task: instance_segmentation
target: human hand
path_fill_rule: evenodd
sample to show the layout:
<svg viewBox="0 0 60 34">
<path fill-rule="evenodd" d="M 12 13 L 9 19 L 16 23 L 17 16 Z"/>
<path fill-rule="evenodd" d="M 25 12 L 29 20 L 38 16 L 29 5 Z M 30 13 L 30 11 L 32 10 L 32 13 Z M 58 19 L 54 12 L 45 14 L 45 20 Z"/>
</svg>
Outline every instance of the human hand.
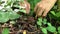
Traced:
<svg viewBox="0 0 60 34">
<path fill-rule="evenodd" d="M 36 5 L 34 10 L 36 14 L 36 17 L 42 16 L 45 17 L 50 10 L 54 5 L 56 1 L 57 0 L 43 0 L 41 1 Z"/>
<path fill-rule="evenodd" d="M 30 4 L 26 1 L 23 2 L 22 3 L 21 1 L 20 6 L 26 7 L 24 9 L 26 10 L 26 14 L 29 14 L 30 10 Z"/>
</svg>

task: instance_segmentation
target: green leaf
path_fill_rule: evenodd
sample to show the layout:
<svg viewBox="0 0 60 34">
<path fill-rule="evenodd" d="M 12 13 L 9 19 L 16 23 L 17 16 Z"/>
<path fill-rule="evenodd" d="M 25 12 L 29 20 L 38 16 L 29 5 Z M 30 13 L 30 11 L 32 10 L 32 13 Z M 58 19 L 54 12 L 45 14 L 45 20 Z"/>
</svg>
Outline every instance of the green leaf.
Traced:
<svg viewBox="0 0 60 34">
<path fill-rule="evenodd" d="M 53 33 L 56 32 L 56 28 L 53 26 L 49 26 L 48 25 L 47 30 Z"/>
<path fill-rule="evenodd" d="M 26 10 L 20 10 L 20 12 L 25 13 L 26 13 Z"/>
<path fill-rule="evenodd" d="M 43 24 L 47 24 L 47 20 L 45 19 L 43 19 Z"/>
<path fill-rule="evenodd" d="M 9 17 L 7 13 L 5 12 L 0 12 L 0 22 L 7 22 L 9 19 Z"/>
<path fill-rule="evenodd" d="M 42 18 L 38 18 L 37 25 L 40 25 L 41 27 L 42 23 Z"/>
<path fill-rule="evenodd" d="M 37 25 L 41 26 L 43 24 L 41 22 L 37 22 Z"/>
<path fill-rule="evenodd" d="M 50 11 L 52 15 L 53 13 L 54 17 L 56 15 L 54 11 Z"/>
<path fill-rule="evenodd" d="M 60 17 L 60 12 L 56 13 L 56 16 L 59 17 Z"/>
<path fill-rule="evenodd" d="M 20 15 L 14 12 L 10 12 L 9 15 L 10 20 L 16 19 L 20 17 Z"/>
<path fill-rule="evenodd" d="M 4 28 L 2 32 L 2 34 L 9 34 L 9 28 Z"/>
<path fill-rule="evenodd" d="M 4 23 L 8 21 L 10 19 L 11 20 L 16 19 L 20 17 L 20 15 L 14 12 L 0 12 L 0 22 Z"/>
<path fill-rule="evenodd" d="M 21 8 L 19 5 L 14 5 L 14 7 Z"/>
<path fill-rule="evenodd" d="M 60 34 L 60 27 L 58 27 L 58 33 Z"/>
<path fill-rule="evenodd" d="M 41 29 L 44 34 L 47 34 L 47 29 L 45 28 L 43 28 Z"/>
<path fill-rule="evenodd" d="M 48 26 L 52 26 L 51 23 L 48 22 L 47 24 Z"/>
</svg>

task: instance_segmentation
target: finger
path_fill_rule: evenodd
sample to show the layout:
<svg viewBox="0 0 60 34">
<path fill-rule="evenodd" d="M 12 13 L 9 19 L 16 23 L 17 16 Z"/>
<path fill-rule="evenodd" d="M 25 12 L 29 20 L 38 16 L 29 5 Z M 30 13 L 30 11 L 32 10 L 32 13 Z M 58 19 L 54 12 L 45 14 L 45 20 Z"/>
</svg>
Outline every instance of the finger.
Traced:
<svg viewBox="0 0 60 34">
<path fill-rule="evenodd" d="M 49 10 L 45 10 L 42 16 L 45 17 L 50 10 L 48 9 Z"/>
<path fill-rule="evenodd" d="M 38 9 L 37 6 L 37 4 L 34 9 L 35 14 L 37 10 Z"/>
<path fill-rule="evenodd" d="M 26 3 L 25 1 L 26 7 L 25 6 L 26 14 L 29 14 L 30 10 L 30 5 L 27 1 Z"/>
<path fill-rule="evenodd" d="M 27 14 L 29 14 L 30 10 L 30 4 L 27 4 L 26 11 Z"/>
<path fill-rule="evenodd" d="M 37 14 L 38 17 L 41 16 L 44 10 L 42 7 L 38 9 Z"/>
<path fill-rule="evenodd" d="M 39 3 L 35 6 L 34 11 L 35 12 L 36 12 L 38 8 L 39 4 Z"/>
</svg>

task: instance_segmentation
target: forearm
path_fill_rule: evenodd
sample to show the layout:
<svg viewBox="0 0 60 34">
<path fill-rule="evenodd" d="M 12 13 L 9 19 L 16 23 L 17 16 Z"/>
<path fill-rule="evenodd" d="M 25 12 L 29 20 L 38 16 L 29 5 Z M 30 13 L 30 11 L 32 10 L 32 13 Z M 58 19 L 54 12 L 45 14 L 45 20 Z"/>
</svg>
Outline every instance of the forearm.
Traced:
<svg viewBox="0 0 60 34">
<path fill-rule="evenodd" d="M 49 3 L 53 5 L 55 4 L 57 0 L 40 0 L 45 2 L 48 3 Z"/>
<path fill-rule="evenodd" d="M 52 1 L 50 2 L 56 2 L 58 0 L 40 0 L 43 1 L 50 1 L 48 2 Z"/>
<path fill-rule="evenodd" d="M 28 0 L 23 0 L 26 1 Z"/>
</svg>

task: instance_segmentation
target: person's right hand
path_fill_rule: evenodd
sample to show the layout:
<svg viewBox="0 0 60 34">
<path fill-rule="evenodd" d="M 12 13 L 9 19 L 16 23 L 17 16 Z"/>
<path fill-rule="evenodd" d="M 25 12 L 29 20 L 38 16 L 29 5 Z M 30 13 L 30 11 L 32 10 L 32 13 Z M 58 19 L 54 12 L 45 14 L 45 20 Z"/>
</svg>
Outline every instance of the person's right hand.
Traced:
<svg viewBox="0 0 60 34">
<path fill-rule="evenodd" d="M 30 4 L 26 1 L 23 2 L 22 3 L 21 1 L 20 6 L 26 7 L 24 9 L 26 10 L 26 14 L 29 14 L 30 10 Z"/>
<path fill-rule="evenodd" d="M 42 0 L 38 3 L 37 4 L 34 10 L 36 14 L 36 17 L 41 17 L 39 16 L 45 17 L 47 14 L 52 8 L 57 0 Z"/>
</svg>

